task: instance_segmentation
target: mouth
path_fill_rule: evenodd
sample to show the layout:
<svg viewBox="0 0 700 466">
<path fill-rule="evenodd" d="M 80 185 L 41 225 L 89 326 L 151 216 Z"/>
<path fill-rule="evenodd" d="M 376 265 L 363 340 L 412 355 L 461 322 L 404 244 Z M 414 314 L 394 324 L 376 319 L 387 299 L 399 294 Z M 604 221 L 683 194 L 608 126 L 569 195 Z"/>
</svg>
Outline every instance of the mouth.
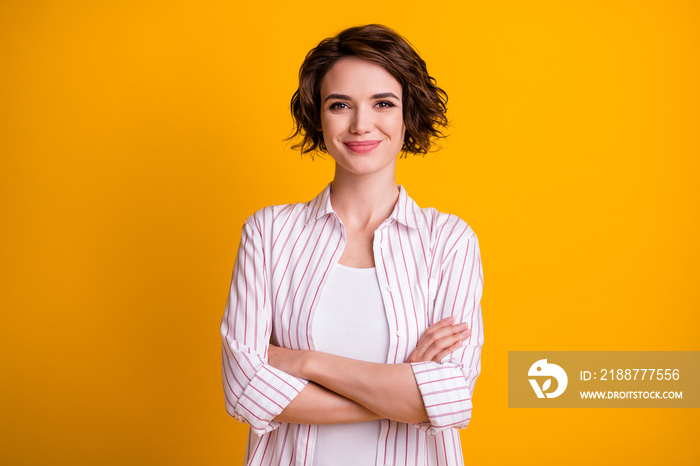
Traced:
<svg viewBox="0 0 700 466">
<path fill-rule="evenodd" d="M 364 141 L 348 141 L 344 142 L 344 145 L 354 152 L 363 154 L 368 153 L 374 150 L 381 142 L 380 140 L 368 140 Z"/>
</svg>

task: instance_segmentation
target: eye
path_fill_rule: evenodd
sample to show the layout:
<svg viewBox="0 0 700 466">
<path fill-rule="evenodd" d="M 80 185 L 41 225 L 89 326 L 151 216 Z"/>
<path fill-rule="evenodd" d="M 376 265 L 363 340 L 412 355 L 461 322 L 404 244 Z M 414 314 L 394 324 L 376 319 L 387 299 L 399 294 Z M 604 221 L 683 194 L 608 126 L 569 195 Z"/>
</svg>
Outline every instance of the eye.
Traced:
<svg viewBox="0 0 700 466">
<path fill-rule="evenodd" d="M 345 108 L 349 108 L 347 104 L 343 102 L 335 102 L 330 105 L 329 109 L 334 110 L 342 109 Z"/>
<path fill-rule="evenodd" d="M 380 108 L 387 108 L 396 107 L 394 106 L 396 105 L 389 101 L 380 101 L 375 104 Z"/>
</svg>

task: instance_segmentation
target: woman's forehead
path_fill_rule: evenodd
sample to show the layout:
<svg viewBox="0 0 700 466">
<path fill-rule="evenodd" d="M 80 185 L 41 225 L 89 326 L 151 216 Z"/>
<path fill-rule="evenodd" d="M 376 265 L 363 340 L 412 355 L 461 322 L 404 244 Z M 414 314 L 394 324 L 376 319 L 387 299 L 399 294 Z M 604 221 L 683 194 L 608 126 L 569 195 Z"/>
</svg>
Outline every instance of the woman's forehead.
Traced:
<svg viewBox="0 0 700 466">
<path fill-rule="evenodd" d="M 346 95 L 352 98 L 369 98 L 376 95 L 391 93 L 400 97 L 402 86 L 383 66 L 357 57 L 344 57 L 337 61 L 327 72 L 321 82 L 321 94 L 324 98 L 330 94 Z"/>
</svg>

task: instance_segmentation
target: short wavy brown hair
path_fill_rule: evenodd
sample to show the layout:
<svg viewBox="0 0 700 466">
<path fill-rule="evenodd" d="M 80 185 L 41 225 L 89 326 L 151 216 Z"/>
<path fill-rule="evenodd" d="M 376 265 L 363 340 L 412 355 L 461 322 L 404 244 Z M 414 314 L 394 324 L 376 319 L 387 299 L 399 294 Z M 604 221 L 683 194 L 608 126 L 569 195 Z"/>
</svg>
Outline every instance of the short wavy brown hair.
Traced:
<svg viewBox="0 0 700 466">
<path fill-rule="evenodd" d="M 321 129 L 321 101 L 320 91 L 322 79 L 331 67 L 342 57 L 354 56 L 382 66 L 401 84 L 403 91 L 403 116 L 406 130 L 401 153 L 425 154 L 430 150 L 436 138 L 445 137 L 440 128 L 447 128 L 448 121 L 446 115 L 447 94 L 436 85 L 436 80 L 428 74 L 426 64 L 406 39 L 388 27 L 376 23 L 344 30 L 334 37 L 324 39 L 308 53 L 299 71 L 299 86 L 291 100 L 291 111 L 296 129 L 289 140 L 299 136 L 303 139 L 291 147 L 301 150 L 302 154 L 316 151 L 327 152 Z"/>
</svg>

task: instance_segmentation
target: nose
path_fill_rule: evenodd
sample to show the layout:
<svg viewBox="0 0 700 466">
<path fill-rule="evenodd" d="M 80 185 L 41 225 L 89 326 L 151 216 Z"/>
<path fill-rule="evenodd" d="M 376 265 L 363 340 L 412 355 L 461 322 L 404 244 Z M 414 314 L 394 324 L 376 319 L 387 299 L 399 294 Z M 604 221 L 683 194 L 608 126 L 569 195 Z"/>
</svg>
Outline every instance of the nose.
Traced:
<svg viewBox="0 0 700 466">
<path fill-rule="evenodd" d="M 352 118 L 351 124 L 349 129 L 351 133 L 361 134 L 366 133 L 371 131 L 373 126 L 373 121 L 371 113 L 368 109 L 358 108 L 354 112 Z"/>
</svg>

